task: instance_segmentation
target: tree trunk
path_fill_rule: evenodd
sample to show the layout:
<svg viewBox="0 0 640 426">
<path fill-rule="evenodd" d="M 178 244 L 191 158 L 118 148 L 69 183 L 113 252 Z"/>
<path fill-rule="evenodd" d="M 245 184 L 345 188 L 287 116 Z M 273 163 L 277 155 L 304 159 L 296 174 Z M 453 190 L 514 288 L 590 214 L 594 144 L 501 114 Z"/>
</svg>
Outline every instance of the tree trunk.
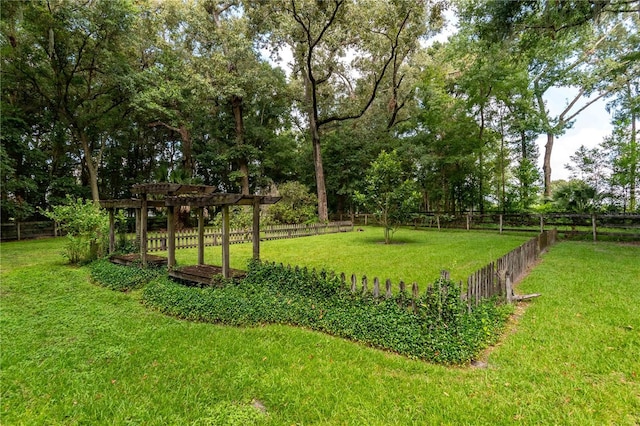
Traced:
<svg viewBox="0 0 640 426">
<path fill-rule="evenodd" d="M 192 152 L 192 142 L 189 130 L 188 129 L 185 124 L 181 124 L 177 132 L 181 135 L 182 145 L 183 160 L 182 162 L 183 168 L 189 178 L 192 178 L 194 173 L 194 164 Z"/>
<path fill-rule="evenodd" d="M 92 199 L 94 203 L 99 204 L 100 199 L 98 185 L 98 165 L 94 162 L 89 144 L 88 138 L 85 132 L 78 129 L 79 137 L 85 158 L 84 162 L 89 176 L 89 183 L 91 190 L 92 195 Z"/>
<path fill-rule="evenodd" d="M 316 128 L 313 134 L 313 151 L 316 180 L 318 203 L 318 216 L 320 222 L 328 222 L 328 211 L 326 189 L 320 141 L 319 133 Z"/>
<path fill-rule="evenodd" d="M 632 109 L 631 120 L 631 133 L 630 146 L 631 158 L 629 174 L 630 176 L 630 204 L 629 202 L 630 211 L 635 211 L 636 205 L 636 189 L 638 156 L 637 135 L 637 128 L 636 124 L 637 116 L 635 110 Z"/>
<path fill-rule="evenodd" d="M 311 82 L 308 74 L 309 70 L 306 70 L 304 77 L 305 89 L 305 96 L 308 106 L 307 115 L 308 113 L 309 126 L 312 138 L 313 156 L 315 171 L 318 205 L 318 217 L 320 222 L 328 222 L 328 213 L 326 189 L 322 157 L 320 135 L 318 127 L 317 106 L 313 94 L 312 82 Z"/>
<path fill-rule="evenodd" d="M 551 155 L 554 142 L 554 133 L 547 133 L 547 142 L 545 146 L 545 151 L 543 164 L 544 182 L 544 194 L 545 198 L 551 198 L 551 167 L 550 163 L 551 159 Z"/>
<path fill-rule="evenodd" d="M 238 96 L 232 96 L 232 106 L 235 124 L 236 142 L 236 146 L 239 151 L 239 155 L 238 164 L 240 173 L 242 174 L 241 178 L 241 193 L 245 195 L 250 195 L 248 160 L 242 152 L 242 148 L 244 144 L 244 134 L 243 111 L 243 98 Z"/>
</svg>

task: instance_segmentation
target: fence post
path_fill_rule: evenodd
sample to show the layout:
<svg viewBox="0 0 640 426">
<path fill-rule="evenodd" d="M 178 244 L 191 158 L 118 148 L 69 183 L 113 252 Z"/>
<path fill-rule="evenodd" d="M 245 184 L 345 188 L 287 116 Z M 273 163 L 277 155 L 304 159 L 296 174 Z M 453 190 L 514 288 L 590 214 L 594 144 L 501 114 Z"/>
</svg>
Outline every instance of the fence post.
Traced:
<svg viewBox="0 0 640 426">
<path fill-rule="evenodd" d="M 21 228 L 19 220 L 17 223 L 16 221 L 17 238 L 19 242 L 21 239 Z"/>
<path fill-rule="evenodd" d="M 513 301 L 513 291 L 511 275 L 509 271 L 505 271 L 505 285 L 506 299 L 507 303 L 512 303 Z"/>
<path fill-rule="evenodd" d="M 391 286 L 392 286 L 391 281 L 392 280 L 388 279 L 386 281 L 386 291 L 385 296 L 387 299 L 392 297 Z"/>
<path fill-rule="evenodd" d="M 470 229 L 470 213 L 467 213 L 466 218 L 466 230 L 469 231 Z"/>
<path fill-rule="evenodd" d="M 503 232 L 503 216 L 501 213 L 499 216 L 499 233 L 502 234 Z"/>
<path fill-rule="evenodd" d="M 540 214 L 540 233 L 544 232 L 544 218 L 542 214 Z"/>
<path fill-rule="evenodd" d="M 449 280 L 450 278 L 450 272 L 447 270 L 441 270 L 441 274 L 440 275 L 442 279 Z"/>
<path fill-rule="evenodd" d="M 374 298 L 378 298 L 380 294 L 380 284 L 379 279 L 378 277 L 374 277 L 374 281 L 373 294 Z"/>
<path fill-rule="evenodd" d="M 411 303 L 414 313 L 417 313 L 417 304 L 416 302 L 419 296 L 419 291 L 417 282 L 413 282 L 412 285 L 412 298 Z"/>
<path fill-rule="evenodd" d="M 593 241 L 596 242 L 597 240 L 597 233 L 596 216 L 594 212 L 592 215 L 592 225 Z"/>
</svg>

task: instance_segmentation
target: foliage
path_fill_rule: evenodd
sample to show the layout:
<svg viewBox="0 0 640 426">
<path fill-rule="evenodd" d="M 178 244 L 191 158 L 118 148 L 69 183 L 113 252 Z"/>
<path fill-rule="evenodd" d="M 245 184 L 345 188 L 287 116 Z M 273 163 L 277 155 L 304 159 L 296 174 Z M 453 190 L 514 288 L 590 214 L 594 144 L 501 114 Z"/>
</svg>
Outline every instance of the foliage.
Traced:
<svg viewBox="0 0 640 426">
<path fill-rule="evenodd" d="M 414 180 L 410 178 L 403 172 L 401 163 L 396 151 L 389 153 L 382 151 L 378 157 L 372 164 L 365 177 L 365 186 L 362 192 L 356 191 L 354 195 L 358 203 L 364 206 L 366 212 L 374 214 L 379 223 L 384 227 L 384 236 L 385 244 L 389 244 L 393 234 L 401 224 L 408 222 L 411 214 L 417 211 L 421 199 Z"/>
<path fill-rule="evenodd" d="M 164 268 L 143 268 L 139 266 L 131 266 L 117 265 L 112 263 L 107 259 L 99 259 L 89 264 L 90 273 L 92 280 L 100 285 L 112 290 L 121 291 L 129 291 L 143 287 L 151 281 L 167 273 Z"/>
<path fill-rule="evenodd" d="M 294 224 L 315 222 L 316 218 L 317 199 L 315 195 L 311 194 L 306 186 L 298 182 L 287 182 L 278 186 L 278 194 L 282 197 L 280 201 L 269 207 L 268 214 L 270 220 L 277 224 Z"/>
<path fill-rule="evenodd" d="M 213 322 L 242 326 L 275 323 L 303 326 L 406 355 L 440 363 L 455 364 L 467 362 L 496 339 L 503 326 L 508 310 L 497 307 L 493 301 L 486 301 L 470 312 L 460 298 L 460 285 L 440 278 L 425 294 L 415 301 L 417 313 L 411 311 L 411 299 L 404 293 L 389 299 L 374 300 L 370 294 L 351 294 L 338 278 L 325 273 L 255 262 L 249 266 L 248 276 L 242 283 L 221 288 L 198 289 L 181 286 L 168 280 L 155 281 L 144 289 L 143 299 L 146 304 L 165 313 L 190 320 Z"/>
<path fill-rule="evenodd" d="M 65 251 L 65 255 L 72 264 L 89 262 L 102 256 L 108 246 L 108 235 L 109 227 L 108 216 L 94 202 L 87 200 L 85 201 L 79 198 L 75 199 L 69 196 L 64 204 L 53 206 L 51 210 L 42 212 L 45 216 L 59 223 L 61 230 L 65 231 L 68 239 Z"/>
<path fill-rule="evenodd" d="M 595 189 L 583 181 L 579 180 L 572 180 L 568 182 L 558 183 L 553 192 L 553 203 L 556 211 L 576 213 L 584 213 L 594 211 L 597 207 L 597 194 Z"/>
</svg>

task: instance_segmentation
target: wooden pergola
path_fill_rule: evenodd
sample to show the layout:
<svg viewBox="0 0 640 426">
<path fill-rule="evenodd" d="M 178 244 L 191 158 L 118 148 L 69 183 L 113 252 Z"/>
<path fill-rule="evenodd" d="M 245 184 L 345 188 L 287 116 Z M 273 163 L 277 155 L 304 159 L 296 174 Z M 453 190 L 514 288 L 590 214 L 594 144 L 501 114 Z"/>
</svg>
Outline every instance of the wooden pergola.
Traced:
<svg viewBox="0 0 640 426">
<path fill-rule="evenodd" d="M 200 267 L 200 270 L 213 271 L 215 267 L 204 264 L 204 207 L 221 207 L 222 213 L 222 264 L 221 273 L 226 278 L 233 276 L 229 264 L 230 241 L 229 212 L 229 206 L 253 206 L 253 224 L 252 228 L 253 258 L 260 259 L 260 229 L 259 225 L 260 205 L 267 204 L 273 204 L 281 199 L 278 197 L 226 193 L 217 193 L 217 188 L 213 186 L 199 185 L 186 185 L 169 183 L 135 184 L 131 191 L 137 198 L 122 200 L 100 200 L 102 207 L 109 209 L 110 233 L 110 254 L 115 250 L 115 210 L 123 208 L 132 208 L 136 210 L 136 232 L 139 236 L 140 248 L 140 261 L 145 267 L 148 263 L 147 242 L 147 228 L 148 209 L 162 207 L 167 208 L 168 255 L 167 263 L 170 275 L 179 278 L 190 279 L 174 269 L 175 265 L 176 209 L 186 206 L 197 209 L 198 225 L 198 266 L 210 266 L 209 269 Z"/>
</svg>

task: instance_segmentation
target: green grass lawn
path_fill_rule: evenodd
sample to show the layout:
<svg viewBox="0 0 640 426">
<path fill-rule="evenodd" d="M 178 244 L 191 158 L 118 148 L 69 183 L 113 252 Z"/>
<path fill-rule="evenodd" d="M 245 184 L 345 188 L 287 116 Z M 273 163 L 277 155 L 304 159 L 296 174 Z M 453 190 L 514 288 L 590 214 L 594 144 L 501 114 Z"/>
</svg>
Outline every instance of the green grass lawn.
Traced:
<svg viewBox="0 0 640 426">
<path fill-rule="evenodd" d="M 374 227 L 360 227 L 365 231 L 323 235 L 293 239 L 261 242 L 261 260 L 304 266 L 350 275 L 354 273 L 359 277 L 366 274 L 370 281 L 376 276 L 383 281 L 390 277 L 395 286 L 401 279 L 407 283 L 417 282 L 422 290 L 438 278 L 442 269 L 450 270 L 452 279 L 464 281 L 472 273 L 532 238 L 531 234 L 506 234 L 500 235 L 495 232 L 474 232 L 453 230 L 445 231 L 416 231 L 401 229 L 396 232 L 391 246 L 383 244 L 383 229 Z M 252 244 L 231 245 L 230 256 L 231 268 L 244 269 L 252 256 Z M 177 265 L 197 264 L 197 249 L 176 250 Z M 205 263 L 221 266 L 221 247 L 206 247 L 205 252 Z M 166 252 L 159 252 L 158 255 L 166 256 Z"/>
<path fill-rule="evenodd" d="M 563 242 L 553 247 L 517 290 L 527 293 L 538 292 L 543 296 L 517 308 L 519 318 L 487 357 L 488 368 L 446 367 L 425 363 L 307 330 L 283 326 L 237 328 L 175 320 L 149 310 L 139 303 L 139 292 L 119 293 L 89 283 L 87 269 L 66 266 L 60 254 L 64 239 L 53 239 L 0 245 L 0 350 L 0 424 L 177 424 L 181 425 L 236 424 L 302 425 L 319 424 L 399 424 L 513 424 L 638 425 L 640 415 L 640 246 L 604 243 Z M 286 245 L 300 242 L 300 255 L 312 262 L 312 238 L 285 241 Z M 442 251 L 435 242 L 436 233 L 418 236 L 403 232 L 403 239 L 424 238 L 435 244 L 422 252 Z M 264 244 L 266 258 L 275 254 L 275 243 Z M 441 238 L 454 240 L 459 234 L 446 231 Z M 503 253 L 494 253 L 478 263 L 483 264 Z M 365 231 L 355 238 L 374 238 Z M 483 237 L 489 247 L 496 247 L 489 237 Z M 412 243 L 388 249 L 406 249 Z M 436 273 L 447 264 L 432 267 Z M 497 245 L 503 237 L 493 235 Z"/>
</svg>

